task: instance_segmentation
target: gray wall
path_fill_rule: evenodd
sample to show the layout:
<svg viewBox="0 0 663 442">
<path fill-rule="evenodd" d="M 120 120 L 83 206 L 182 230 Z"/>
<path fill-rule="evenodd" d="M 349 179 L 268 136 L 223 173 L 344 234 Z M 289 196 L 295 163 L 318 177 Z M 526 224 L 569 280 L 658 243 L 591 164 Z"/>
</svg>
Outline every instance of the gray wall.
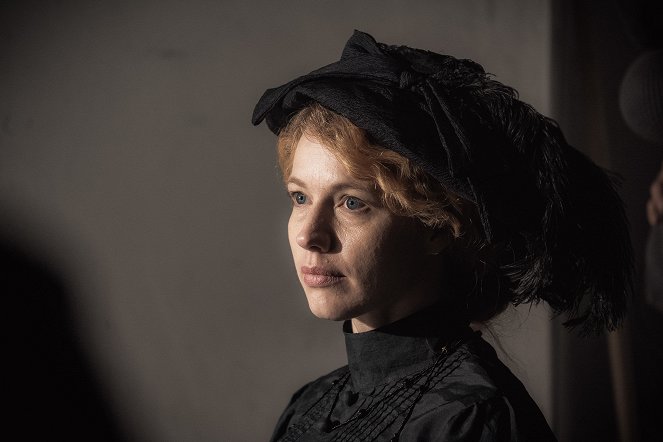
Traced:
<svg viewBox="0 0 663 442">
<path fill-rule="evenodd" d="M 265 127 L 253 128 L 249 122 L 252 108 L 262 91 L 335 59 L 354 28 L 370 32 L 380 41 L 416 46 L 477 60 L 504 82 L 519 89 L 522 98 L 546 113 L 549 109 L 550 18 L 548 0 L 368 1 L 166 1 L 126 2 L 79 1 L 39 3 L 6 2 L 0 11 L 0 212 L 2 232 L 48 260 L 64 276 L 76 316 L 76 329 L 105 385 L 106 394 L 129 431 L 139 440 L 266 440 L 289 395 L 303 383 L 345 362 L 340 325 L 317 320 L 309 313 L 291 265 L 285 230 L 288 206 L 275 166 L 274 138 Z M 508 361 L 524 380 L 550 420 L 550 332 L 545 310 L 524 308 L 492 326 L 509 354 Z"/>
</svg>

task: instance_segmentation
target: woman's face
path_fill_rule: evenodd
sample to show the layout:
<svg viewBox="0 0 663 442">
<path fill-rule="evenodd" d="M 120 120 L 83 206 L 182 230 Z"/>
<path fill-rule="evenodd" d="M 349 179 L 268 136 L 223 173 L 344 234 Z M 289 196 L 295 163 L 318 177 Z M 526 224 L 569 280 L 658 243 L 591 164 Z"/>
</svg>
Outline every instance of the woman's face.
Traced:
<svg viewBox="0 0 663 442">
<path fill-rule="evenodd" d="M 374 183 L 353 178 L 339 161 L 322 145 L 303 136 L 295 150 L 291 174 L 287 180 L 287 189 L 293 205 L 288 227 L 289 240 L 297 272 L 312 312 L 318 317 L 334 320 L 352 319 L 354 331 L 365 331 L 393 322 L 435 302 L 441 290 L 439 259 L 434 253 L 438 245 L 431 230 L 414 218 L 393 215 L 382 204 Z"/>
</svg>

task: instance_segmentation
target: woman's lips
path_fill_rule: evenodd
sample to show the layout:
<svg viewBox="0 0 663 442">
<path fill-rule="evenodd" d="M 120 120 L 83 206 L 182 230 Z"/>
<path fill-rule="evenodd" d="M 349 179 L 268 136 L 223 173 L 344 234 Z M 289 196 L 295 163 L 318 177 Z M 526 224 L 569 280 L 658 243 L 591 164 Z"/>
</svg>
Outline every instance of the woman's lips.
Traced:
<svg viewBox="0 0 663 442">
<path fill-rule="evenodd" d="M 327 287 L 339 283 L 345 276 L 338 272 L 320 267 L 312 267 L 302 266 L 301 269 L 302 279 L 305 284 L 310 287 Z"/>
</svg>

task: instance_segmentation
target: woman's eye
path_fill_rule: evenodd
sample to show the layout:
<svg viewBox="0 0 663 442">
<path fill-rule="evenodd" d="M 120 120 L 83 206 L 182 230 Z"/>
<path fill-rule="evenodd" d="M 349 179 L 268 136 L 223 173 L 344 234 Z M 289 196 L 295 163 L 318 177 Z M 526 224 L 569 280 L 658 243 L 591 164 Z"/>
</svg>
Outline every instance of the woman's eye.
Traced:
<svg viewBox="0 0 663 442">
<path fill-rule="evenodd" d="M 296 204 L 301 205 L 305 203 L 306 203 L 306 197 L 303 193 L 299 192 L 293 192 L 292 195 L 293 200 Z"/>
<path fill-rule="evenodd" d="M 365 205 L 362 201 L 357 198 L 353 197 L 348 197 L 345 201 L 345 206 L 350 210 L 357 210 L 363 208 Z"/>
</svg>

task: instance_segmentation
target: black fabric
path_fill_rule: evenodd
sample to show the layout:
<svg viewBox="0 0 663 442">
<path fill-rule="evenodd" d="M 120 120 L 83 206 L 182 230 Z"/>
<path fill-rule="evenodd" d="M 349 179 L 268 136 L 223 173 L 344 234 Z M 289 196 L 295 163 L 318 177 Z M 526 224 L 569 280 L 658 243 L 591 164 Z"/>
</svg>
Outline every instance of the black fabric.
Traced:
<svg viewBox="0 0 663 442">
<path fill-rule="evenodd" d="M 567 143 L 556 123 L 519 100 L 514 90 L 496 81 L 475 62 L 402 46 L 391 46 L 376 42 L 370 35 L 356 31 L 347 43 L 340 60 L 264 93 L 255 108 L 252 121 L 257 125 L 264 119 L 271 130 L 277 134 L 298 110 L 314 101 L 347 118 L 367 133 L 376 144 L 401 154 L 420 166 L 452 192 L 475 204 L 483 228 L 484 242 L 479 249 L 493 253 L 487 266 L 496 268 L 499 281 L 491 295 L 504 296 L 514 304 L 544 300 L 558 313 L 568 313 L 568 326 L 581 325 L 584 332 L 613 329 L 621 323 L 632 288 L 633 259 L 627 223 L 622 203 L 609 176 L 582 154 Z"/>
<path fill-rule="evenodd" d="M 352 334 L 347 322 L 344 327 L 349 364 L 306 385 L 296 393 L 279 420 L 271 441 L 527 441 L 555 441 L 554 436 L 541 413 L 522 385 L 498 359 L 492 347 L 466 326 L 450 327 L 439 321 L 438 313 L 427 310 L 388 326 L 365 333 Z"/>
</svg>

